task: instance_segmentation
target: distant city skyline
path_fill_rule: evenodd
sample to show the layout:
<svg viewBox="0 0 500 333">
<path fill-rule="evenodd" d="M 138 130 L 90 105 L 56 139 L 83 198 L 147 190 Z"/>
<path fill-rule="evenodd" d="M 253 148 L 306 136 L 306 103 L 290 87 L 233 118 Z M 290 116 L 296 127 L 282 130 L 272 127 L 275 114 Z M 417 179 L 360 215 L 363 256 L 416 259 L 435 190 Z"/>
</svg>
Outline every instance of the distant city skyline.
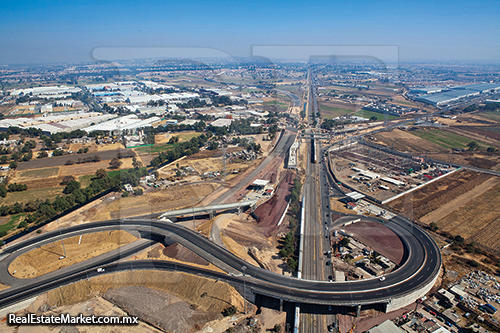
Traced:
<svg viewBox="0 0 500 333">
<path fill-rule="evenodd" d="M 321 1 L 310 3 L 292 1 L 212 2 L 192 1 L 183 2 L 157 1 L 136 2 L 128 1 L 89 1 L 83 2 L 61 1 L 28 1 L 6 2 L 1 5 L 0 65 L 13 64 L 91 61 L 98 58 L 95 50 L 114 49 L 144 50 L 161 48 L 214 49 L 209 55 L 222 54 L 238 57 L 248 57 L 255 53 L 256 47 L 274 48 L 273 58 L 292 59 L 308 57 L 304 53 L 292 51 L 294 46 L 348 46 L 391 50 L 389 58 L 402 62 L 423 61 L 474 61 L 500 63 L 500 21 L 498 17 L 500 2 L 496 1 L 430 1 L 353 1 L 349 2 Z M 122 56 L 130 58 L 130 53 Z"/>
</svg>

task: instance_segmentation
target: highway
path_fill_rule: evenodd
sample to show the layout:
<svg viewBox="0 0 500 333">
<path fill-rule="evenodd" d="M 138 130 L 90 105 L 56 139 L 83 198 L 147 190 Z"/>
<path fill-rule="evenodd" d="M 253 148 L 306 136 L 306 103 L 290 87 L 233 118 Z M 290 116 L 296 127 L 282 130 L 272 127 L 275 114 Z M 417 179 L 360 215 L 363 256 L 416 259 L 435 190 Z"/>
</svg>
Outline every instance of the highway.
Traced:
<svg viewBox="0 0 500 333">
<path fill-rule="evenodd" d="M 304 221 L 300 221 L 304 224 L 303 272 L 303 278 L 312 280 L 327 281 L 332 272 L 331 266 L 326 265 L 327 259 L 324 253 L 328 251 L 329 247 L 329 241 L 326 222 L 330 219 L 328 190 L 324 181 L 325 173 L 322 166 L 313 162 L 315 154 L 313 150 L 316 149 L 316 158 L 320 163 L 321 159 L 321 140 L 315 140 L 314 148 L 311 143 L 312 139 L 308 140 L 306 138 L 305 143 L 310 147 L 307 160 L 306 179 L 304 186 L 303 199 L 305 202 L 306 211 Z M 302 309 L 300 320 L 300 332 L 307 333 L 316 333 L 325 332 L 329 324 L 337 321 L 336 315 L 333 312 L 333 308 L 329 307 L 326 311 L 311 311 L 306 304 L 301 304 Z M 309 70 L 309 96 L 308 100 L 313 102 L 308 103 L 308 119 L 314 121 L 317 109 L 312 73 Z"/>
<path fill-rule="evenodd" d="M 249 264 L 244 260 L 215 244 L 203 236 L 177 224 L 153 220 L 112 220 L 89 223 L 70 227 L 60 230 L 64 238 L 98 231 L 113 230 L 138 230 L 143 233 L 150 233 L 171 239 L 183 245 L 215 265 L 229 272 L 242 272 L 242 266 L 247 266 L 247 286 L 251 285 L 254 292 L 296 302 L 314 304 L 351 305 L 362 304 L 384 303 L 395 297 L 405 294 L 432 280 L 439 270 L 441 262 L 440 251 L 427 233 L 402 218 L 395 218 L 385 224 L 400 236 L 408 251 L 408 260 L 397 270 L 387 275 L 384 282 L 374 279 L 333 283 L 320 280 L 298 279 L 277 274 Z M 15 287 L 0 291 L 0 307 L 2 308 L 10 304 L 38 295 L 40 286 L 52 283 L 52 287 L 58 287 L 56 281 L 74 276 L 61 270 L 56 272 L 50 279 L 24 279 L 25 283 L 20 287 Z M 10 260 L 31 249 L 60 240 L 59 230 L 55 230 L 11 246 L 2 252 L 2 264 L 8 255 Z M 100 267 L 104 264 L 97 261 L 83 264 L 82 271 Z M 236 280 L 242 283 L 242 277 L 235 276 Z M 165 266 L 158 265 L 158 270 Z M 102 260 L 112 261 L 116 258 Z M 213 278 L 219 278 L 217 273 Z M 193 268 L 193 273 L 198 272 Z"/>
</svg>

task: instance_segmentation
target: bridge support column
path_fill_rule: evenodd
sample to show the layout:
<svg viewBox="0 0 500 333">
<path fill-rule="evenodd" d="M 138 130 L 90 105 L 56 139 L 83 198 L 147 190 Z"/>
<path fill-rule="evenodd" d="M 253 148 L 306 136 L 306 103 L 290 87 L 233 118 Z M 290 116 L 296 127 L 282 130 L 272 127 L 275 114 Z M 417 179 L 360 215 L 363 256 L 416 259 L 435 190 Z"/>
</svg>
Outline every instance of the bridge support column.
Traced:
<svg viewBox="0 0 500 333">
<path fill-rule="evenodd" d="M 238 215 L 242 214 L 241 213 L 241 207 L 238 207 L 237 212 Z"/>
<path fill-rule="evenodd" d="M 210 219 L 213 219 L 215 215 L 215 212 L 214 211 L 210 211 L 209 214 Z"/>
<path fill-rule="evenodd" d="M 356 313 L 356 317 L 359 317 L 360 316 L 361 306 L 362 305 L 358 305 L 357 308 Z"/>
<path fill-rule="evenodd" d="M 283 299 L 280 299 L 280 307 L 279 311 L 282 312 L 283 310 Z"/>
</svg>

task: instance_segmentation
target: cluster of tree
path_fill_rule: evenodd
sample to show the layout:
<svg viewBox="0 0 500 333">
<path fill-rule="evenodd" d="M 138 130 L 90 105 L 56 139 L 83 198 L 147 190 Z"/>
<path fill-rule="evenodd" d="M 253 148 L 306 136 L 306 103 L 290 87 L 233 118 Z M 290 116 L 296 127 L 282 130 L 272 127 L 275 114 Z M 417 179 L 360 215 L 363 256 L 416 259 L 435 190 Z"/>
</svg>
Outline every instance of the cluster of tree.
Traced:
<svg viewBox="0 0 500 333">
<path fill-rule="evenodd" d="M 0 155 L 6 155 L 11 154 L 11 149 L 9 148 L 0 148 Z"/>
<path fill-rule="evenodd" d="M 164 163 L 170 163 L 176 160 L 181 157 L 185 156 L 189 156 L 199 151 L 199 148 L 203 147 L 208 140 L 212 136 L 208 132 L 207 135 L 201 134 L 200 136 L 191 138 L 191 140 L 187 142 L 183 142 L 176 146 L 166 152 L 162 152 L 150 162 L 150 166 L 156 167 Z"/>
<path fill-rule="evenodd" d="M 90 148 L 86 147 L 85 148 L 81 148 L 77 151 L 77 155 L 78 154 L 88 153 L 89 149 Z"/>
<path fill-rule="evenodd" d="M 120 174 L 113 177 L 108 177 L 107 172 L 103 169 L 97 170 L 89 186 L 85 188 L 81 188 L 81 184 L 72 177 L 68 177 L 66 186 L 63 191 L 63 195 L 58 197 L 52 201 L 48 199 L 44 201 L 38 199 L 24 204 L 16 203 L 12 205 L 6 205 L 0 206 L 0 215 L 3 216 L 11 214 L 16 214 L 24 212 L 28 213 L 21 228 L 26 228 L 28 224 L 41 222 L 58 214 L 78 204 L 82 204 L 88 201 L 96 195 L 108 189 L 112 189 L 117 191 L 121 189 L 122 185 L 130 183 L 133 186 L 138 186 L 141 177 L 147 174 L 146 168 L 136 168 L 138 169 L 123 170 Z M 0 196 L 5 195 L 8 190 L 4 187 L 0 187 Z"/>
<path fill-rule="evenodd" d="M 466 107 L 462 109 L 462 112 L 469 113 L 467 112 L 472 112 L 477 110 L 480 111 L 497 111 L 500 107 L 497 103 L 486 103 L 486 104 L 479 106 L 476 104 L 471 105 Z"/>
<path fill-rule="evenodd" d="M 95 156 L 90 156 L 82 158 L 80 156 L 76 161 L 70 160 L 68 160 L 64 163 L 67 165 L 71 165 L 75 163 L 78 164 L 91 163 L 95 162 L 99 162 L 101 159 L 102 158 L 98 155 L 93 155 Z M 54 152 L 55 154 L 55 151 Z"/>
<path fill-rule="evenodd" d="M 159 106 L 163 106 L 166 105 L 165 101 L 161 100 L 158 100 L 156 101 L 151 100 L 146 103 L 148 104 L 146 105 L 155 107 Z"/>
<path fill-rule="evenodd" d="M 225 317 L 227 317 L 235 315 L 237 312 L 237 308 L 233 305 L 230 306 L 226 308 L 222 311 L 222 315 Z"/>
<path fill-rule="evenodd" d="M 479 150 L 480 147 L 478 143 L 474 141 L 472 141 L 467 144 L 468 148 L 468 150 L 473 151 Z M 488 152 L 492 152 L 492 153 L 496 151 L 496 148 L 494 147 L 489 147 L 485 150 Z"/>
<path fill-rule="evenodd" d="M 282 257 L 286 259 L 287 264 L 292 271 L 296 270 L 298 265 L 297 252 L 297 245 L 298 241 L 297 234 L 298 231 L 297 226 L 298 216 L 300 208 L 300 195 L 302 186 L 299 180 L 296 177 L 293 182 L 293 188 L 291 192 L 290 201 L 290 212 L 291 216 L 290 225 L 291 230 L 287 233 L 284 240 L 283 247 L 279 252 Z"/>
<path fill-rule="evenodd" d="M 179 142 L 179 136 L 173 136 L 169 139 L 168 144 L 174 144 L 178 142 Z"/>
<path fill-rule="evenodd" d="M 12 183 L 8 185 L 8 192 L 18 192 L 27 190 L 27 186 L 26 184 L 22 184 Z"/>
</svg>

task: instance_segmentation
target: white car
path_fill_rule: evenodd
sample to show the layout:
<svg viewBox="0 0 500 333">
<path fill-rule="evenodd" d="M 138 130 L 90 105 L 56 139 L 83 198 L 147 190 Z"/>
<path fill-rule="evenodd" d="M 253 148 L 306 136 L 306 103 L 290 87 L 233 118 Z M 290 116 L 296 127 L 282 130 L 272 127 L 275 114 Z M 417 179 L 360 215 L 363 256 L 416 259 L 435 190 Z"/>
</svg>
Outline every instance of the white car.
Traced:
<svg viewBox="0 0 500 333">
<path fill-rule="evenodd" d="M 383 281 L 386 279 L 385 276 L 383 276 L 378 280 Z"/>
<path fill-rule="evenodd" d="M 97 272 L 103 272 L 106 270 L 103 268 L 99 268 L 98 267 Z"/>
</svg>

